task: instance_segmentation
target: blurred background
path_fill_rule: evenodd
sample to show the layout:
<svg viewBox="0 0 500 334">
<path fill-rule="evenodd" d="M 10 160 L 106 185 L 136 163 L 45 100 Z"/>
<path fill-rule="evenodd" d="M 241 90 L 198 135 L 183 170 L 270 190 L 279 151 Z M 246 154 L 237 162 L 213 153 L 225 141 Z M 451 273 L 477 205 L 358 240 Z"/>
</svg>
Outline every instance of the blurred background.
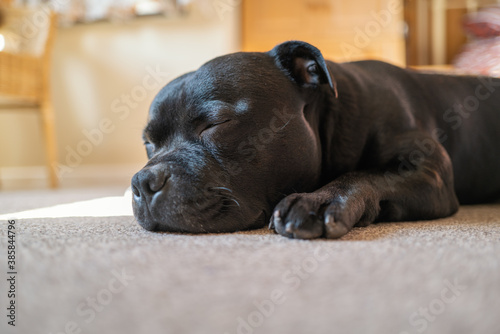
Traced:
<svg viewBox="0 0 500 334">
<path fill-rule="evenodd" d="M 412 66 L 439 70 L 498 75 L 499 57 L 500 14 L 496 1 L 476 0 L 132 0 L 34 0 L 18 1 L 0 0 L 0 190 L 54 187 L 83 187 L 91 185 L 121 184 L 128 186 L 130 179 L 147 161 L 141 137 L 150 102 L 161 87 L 179 75 L 197 68 L 205 62 L 217 56 L 238 51 L 267 51 L 280 42 L 292 39 L 304 40 L 318 47 L 328 59 L 339 62 L 363 59 L 380 59 L 403 67 Z"/>
</svg>

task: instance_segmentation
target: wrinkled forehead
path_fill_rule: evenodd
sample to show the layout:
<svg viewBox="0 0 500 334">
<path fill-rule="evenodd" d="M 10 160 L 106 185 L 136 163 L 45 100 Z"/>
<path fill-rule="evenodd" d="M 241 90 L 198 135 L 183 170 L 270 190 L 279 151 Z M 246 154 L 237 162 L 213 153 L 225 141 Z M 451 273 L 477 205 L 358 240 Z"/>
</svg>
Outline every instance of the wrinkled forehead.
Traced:
<svg viewBox="0 0 500 334">
<path fill-rule="evenodd" d="M 151 104 L 149 115 L 149 123 L 144 131 L 149 132 L 154 127 L 166 128 L 186 123 L 201 116 L 208 116 L 226 111 L 242 114 L 253 108 L 263 108 L 260 104 L 279 99 L 277 95 L 287 80 L 276 66 L 272 57 L 264 53 L 236 53 L 212 59 L 197 70 L 186 74 L 172 81 L 159 92 Z"/>
<path fill-rule="evenodd" d="M 251 97 L 273 89 L 273 78 L 279 77 L 279 71 L 274 62 L 273 58 L 264 53 L 245 53 L 241 52 L 218 57 L 204 64 L 198 70 L 186 74 L 174 80 L 162 89 L 155 98 L 150 109 L 150 117 L 154 117 L 156 112 L 164 108 L 166 104 L 170 104 L 169 109 L 182 107 L 182 106 L 191 108 L 209 101 L 223 101 L 233 104 L 244 96 Z M 274 86 L 279 87 L 278 82 Z"/>
<path fill-rule="evenodd" d="M 200 98 L 205 101 L 208 100 L 225 100 L 231 103 L 236 99 L 243 95 L 251 95 L 255 93 L 259 93 L 263 88 L 263 84 L 272 84 L 272 78 L 275 78 L 280 72 L 274 63 L 274 59 L 267 54 L 263 53 L 252 53 L 240 52 L 219 57 L 212 60 L 201 66 L 190 78 L 186 83 L 185 90 L 195 99 Z"/>
</svg>

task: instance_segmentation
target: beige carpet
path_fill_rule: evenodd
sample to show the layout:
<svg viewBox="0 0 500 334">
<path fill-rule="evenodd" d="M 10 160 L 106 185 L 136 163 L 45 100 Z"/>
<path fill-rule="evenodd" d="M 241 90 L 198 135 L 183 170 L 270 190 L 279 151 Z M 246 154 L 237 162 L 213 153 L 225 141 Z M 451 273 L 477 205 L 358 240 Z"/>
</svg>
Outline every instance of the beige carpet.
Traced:
<svg viewBox="0 0 500 334">
<path fill-rule="evenodd" d="M 0 192 L 0 214 L 10 214 L 0 219 L 0 259 L 2 276 L 6 278 L 7 217 L 25 217 L 17 219 L 17 316 L 15 329 L 7 325 L 7 281 L 2 277 L 0 289 L 0 333 L 190 333 L 287 333 L 381 333 L 385 334 L 446 333 L 461 334 L 500 333 L 500 204 L 462 207 L 455 217 L 429 222 L 379 224 L 354 230 L 339 241 L 303 241 L 286 239 L 265 229 L 234 234 L 188 235 L 148 232 L 139 227 L 131 216 L 117 216 L 124 208 L 113 210 L 124 188 L 24 192 Z M 108 210 L 91 209 L 101 201 Z M 22 211 L 57 205 L 43 211 Z M 81 214 L 78 206 L 83 207 L 90 217 Z M 108 199 L 87 202 L 100 196 Z M 73 212 L 81 217 L 69 217 Z"/>
</svg>

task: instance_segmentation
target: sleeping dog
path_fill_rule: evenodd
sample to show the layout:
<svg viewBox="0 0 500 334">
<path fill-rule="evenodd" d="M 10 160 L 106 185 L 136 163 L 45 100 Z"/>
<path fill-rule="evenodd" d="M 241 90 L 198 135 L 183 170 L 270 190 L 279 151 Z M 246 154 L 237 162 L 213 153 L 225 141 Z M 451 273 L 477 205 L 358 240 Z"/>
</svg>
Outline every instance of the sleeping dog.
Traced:
<svg viewBox="0 0 500 334">
<path fill-rule="evenodd" d="M 281 235 L 292 238 L 339 238 L 355 227 L 383 221 L 427 220 L 450 216 L 458 210 L 459 204 L 479 203 L 500 198 L 500 78 L 426 74 L 377 61 L 338 63 L 326 61 L 318 49 L 304 42 L 290 40 L 264 53 L 235 53 L 213 59 L 199 68 L 172 81 L 159 92 L 152 103 L 143 136 L 149 161 L 132 179 L 134 215 L 146 230 L 196 233 L 205 232 L 228 232 L 261 227 L 267 224 Z"/>
</svg>

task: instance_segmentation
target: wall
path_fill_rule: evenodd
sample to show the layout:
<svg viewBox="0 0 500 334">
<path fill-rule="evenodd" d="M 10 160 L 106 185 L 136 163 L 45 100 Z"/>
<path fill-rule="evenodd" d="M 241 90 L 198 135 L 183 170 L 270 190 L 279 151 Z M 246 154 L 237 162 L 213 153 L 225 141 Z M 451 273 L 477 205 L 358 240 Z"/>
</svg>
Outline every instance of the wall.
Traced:
<svg viewBox="0 0 500 334">
<path fill-rule="evenodd" d="M 405 49 L 403 11 L 403 0 L 358 0 L 354 1 L 332 0 L 296 0 L 292 1 L 276 0 L 253 0 L 243 2 L 243 50 L 268 50 L 278 43 L 291 39 L 295 39 L 307 41 L 320 49 L 325 58 L 338 62 L 365 59 L 377 59 L 387 61 L 400 66 L 405 66 Z"/>
<path fill-rule="evenodd" d="M 56 128 L 63 181 L 85 166 L 100 165 L 143 165 L 146 161 L 144 150 L 142 146 L 141 131 L 146 122 L 149 104 L 162 85 L 181 74 L 194 69 L 216 56 L 237 51 L 240 47 L 239 35 L 240 20 L 239 8 L 234 8 L 220 16 L 215 12 L 207 17 L 196 13 L 191 17 L 166 19 L 158 17 L 142 18 L 126 23 L 116 23 L 102 22 L 59 29 L 54 49 L 53 62 L 53 96 L 56 119 Z M 21 166 L 42 166 L 45 161 L 41 131 L 36 112 L 16 112 L 0 113 L 0 167 L 4 167 L 3 179 L 14 171 L 22 171 Z M 167 73 L 159 76 L 160 86 L 150 73 L 156 71 Z"/>
</svg>

